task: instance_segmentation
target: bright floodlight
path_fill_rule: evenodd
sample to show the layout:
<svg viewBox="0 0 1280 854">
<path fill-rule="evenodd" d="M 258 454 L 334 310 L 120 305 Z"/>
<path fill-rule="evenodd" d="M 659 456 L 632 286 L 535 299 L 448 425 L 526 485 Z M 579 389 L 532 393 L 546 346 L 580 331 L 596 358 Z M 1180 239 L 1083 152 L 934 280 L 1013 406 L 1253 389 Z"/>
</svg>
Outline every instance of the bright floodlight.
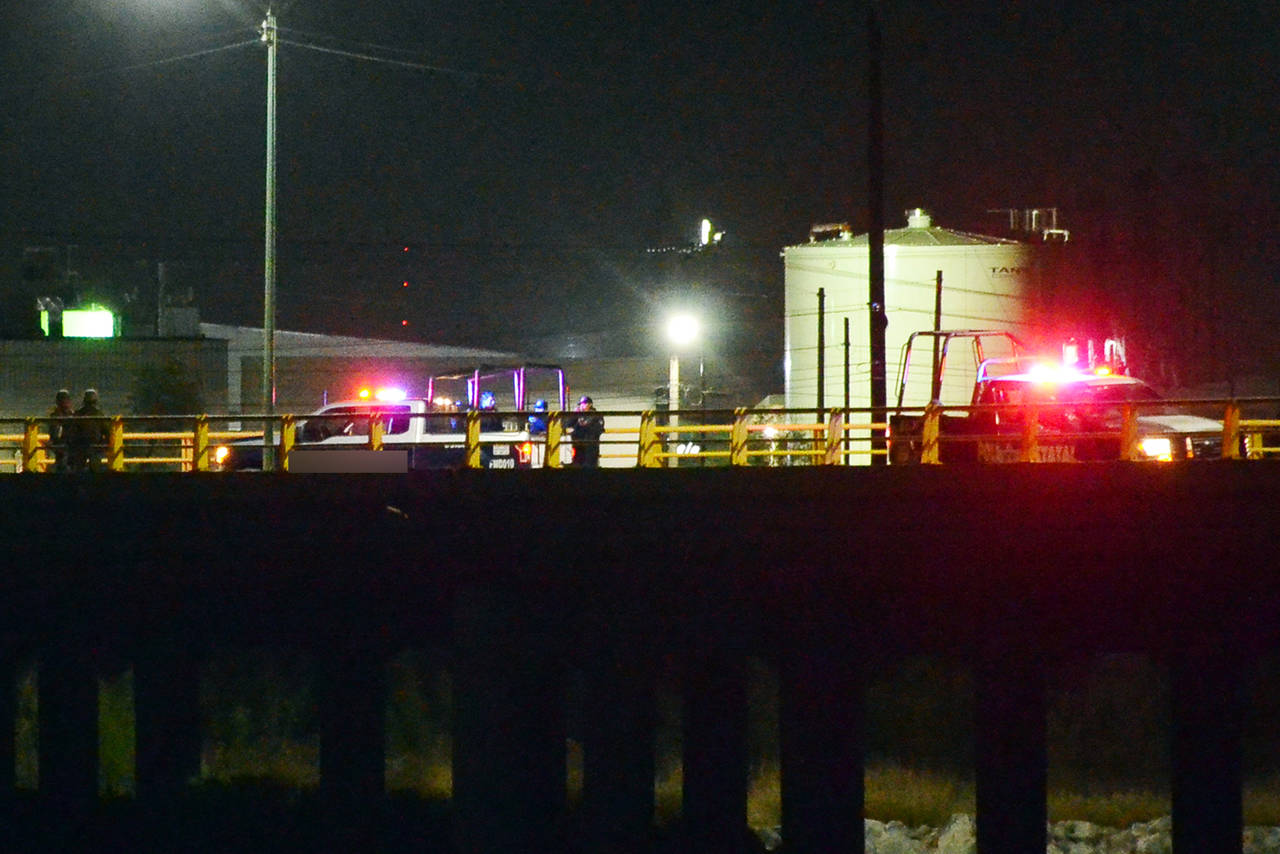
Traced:
<svg viewBox="0 0 1280 854">
<path fill-rule="evenodd" d="M 698 319 L 694 316 L 689 314 L 678 314 L 670 317 L 667 327 L 668 338 L 673 345 L 677 347 L 688 346 L 696 341 L 700 332 Z"/>
</svg>

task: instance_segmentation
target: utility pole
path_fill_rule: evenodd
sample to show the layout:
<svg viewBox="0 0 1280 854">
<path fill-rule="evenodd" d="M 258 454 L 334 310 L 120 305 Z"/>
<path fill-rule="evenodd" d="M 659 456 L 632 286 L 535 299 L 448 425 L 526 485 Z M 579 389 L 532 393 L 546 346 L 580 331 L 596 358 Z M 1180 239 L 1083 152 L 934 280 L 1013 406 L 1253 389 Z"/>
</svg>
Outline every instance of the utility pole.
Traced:
<svg viewBox="0 0 1280 854">
<path fill-rule="evenodd" d="M 817 293 L 818 303 L 817 356 L 817 388 L 816 407 L 820 418 L 822 412 L 825 408 L 825 352 L 826 348 L 825 337 L 825 289 L 820 287 Z"/>
<path fill-rule="evenodd" d="M 164 337 L 165 333 L 164 310 L 164 303 L 166 298 L 167 268 L 165 261 L 160 261 L 157 265 L 157 293 L 156 316 L 156 330 L 155 334 L 157 338 Z"/>
<path fill-rule="evenodd" d="M 275 343 L 276 229 L 276 111 L 278 30 L 274 14 L 269 7 L 261 27 L 261 39 L 267 47 L 266 157 L 264 245 L 264 304 L 262 390 L 262 413 L 268 417 L 264 425 L 264 470 L 274 468 L 274 425 L 270 418 L 274 415 L 276 395 Z"/>
<path fill-rule="evenodd" d="M 931 401 L 939 401 L 941 396 L 941 375 L 939 369 L 939 364 L 941 356 L 940 349 L 940 336 L 935 335 L 933 339 Z M 936 270 L 934 318 L 933 328 L 935 332 L 941 332 L 943 270 Z"/>
<path fill-rule="evenodd" d="M 845 316 L 843 320 L 843 406 L 845 410 L 849 410 L 851 403 L 850 391 L 851 375 L 851 363 L 850 354 L 851 346 L 849 317 Z"/>
<path fill-rule="evenodd" d="M 883 117 L 881 71 L 882 46 L 880 28 L 873 3 L 868 13 L 868 80 L 869 100 L 868 135 L 868 202 L 870 226 L 868 237 L 869 271 L 869 332 L 871 380 L 870 398 L 873 423 L 883 423 L 887 418 L 887 403 L 885 349 L 885 331 L 887 320 L 885 307 L 883 190 L 884 178 L 883 147 Z M 885 434 L 881 427 L 871 430 L 872 448 L 871 464 L 887 464 Z"/>
</svg>

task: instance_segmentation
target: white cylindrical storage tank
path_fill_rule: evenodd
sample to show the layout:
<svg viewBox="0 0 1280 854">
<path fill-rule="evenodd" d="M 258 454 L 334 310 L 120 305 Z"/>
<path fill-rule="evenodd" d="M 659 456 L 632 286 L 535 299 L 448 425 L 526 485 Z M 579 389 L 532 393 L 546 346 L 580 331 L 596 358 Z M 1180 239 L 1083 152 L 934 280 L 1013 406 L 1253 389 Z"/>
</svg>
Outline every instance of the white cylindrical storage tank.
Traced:
<svg viewBox="0 0 1280 854">
<path fill-rule="evenodd" d="M 919 209 L 908 212 L 908 226 L 884 232 L 884 259 L 886 326 L 886 392 L 889 405 L 896 403 L 896 385 L 902 348 L 911 332 L 934 329 L 937 272 L 942 272 L 941 329 L 1001 329 L 1024 339 L 1030 338 L 1033 296 L 1040 278 L 1034 244 L 935 227 L 927 213 Z M 825 294 L 825 364 L 824 403 L 827 408 L 844 406 L 844 319 L 849 318 L 850 407 L 870 407 L 869 243 L 867 234 L 854 236 L 833 226 L 815 227 L 835 236 L 783 249 L 785 282 L 784 375 L 787 407 L 817 406 L 819 289 Z M 949 384 L 973 383 L 971 376 L 949 376 Z"/>
</svg>

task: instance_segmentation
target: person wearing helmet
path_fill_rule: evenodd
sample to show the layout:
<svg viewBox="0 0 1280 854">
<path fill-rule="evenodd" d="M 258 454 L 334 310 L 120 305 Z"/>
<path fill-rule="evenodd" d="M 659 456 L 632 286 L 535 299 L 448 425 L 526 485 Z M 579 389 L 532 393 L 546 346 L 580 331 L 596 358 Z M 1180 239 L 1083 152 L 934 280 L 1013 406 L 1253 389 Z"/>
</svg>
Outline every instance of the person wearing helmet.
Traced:
<svg viewBox="0 0 1280 854">
<path fill-rule="evenodd" d="M 481 412 L 481 419 L 480 428 L 482 432 L 501 432 L 504 426 L 501 418 L 495 414 L 497 407 L 496 397 L 491 390 L 483 390 L 479 397 L 479 408 Z"/>
<path fill-rule="evenodd" d="M 71 393 L 66 389 L 61 389 L 56 393 L 54 405 L 48 414 L 51 419 L 48 424 L 49 441 L 48 445 L 54 456 L 53 472 L 64 472 L 68 470 L 68 440 L 72 424 L 66 420 L 75 414 Z"/>
<path fill-rule="evenodd" d="M 576 467 L 599 467 L 600 438 L 605 428 L 603 417 L 596 411 L 591 396 L 583 395 L 579 400 L 576 415 L 566 421 L 566 431 L 571 435 L 574 453 L 572 465 Z"/>
<path fill-rule="evenodd" d="M 103 417 L 103 412 L 100 406 L 98 393 L 94 388 L 85 389 L 82 404 L 74 413 L 77 418 L 70 426 L 68 434 L 68 468 L 73 471 L 95 471 L 99 466 L 101 454 L 105 450 L 109 437 L 108 420 Z"/>
<path fill-rule="evenodd" d="M 544 399 L 537 399 L 532 406 L 533 412 L 528 418 L 528 431 L 531 436 L 545 436 L 547 433 L 547 418 L 546 414 L 548 409 L 547 401 Z"/>
</svg>

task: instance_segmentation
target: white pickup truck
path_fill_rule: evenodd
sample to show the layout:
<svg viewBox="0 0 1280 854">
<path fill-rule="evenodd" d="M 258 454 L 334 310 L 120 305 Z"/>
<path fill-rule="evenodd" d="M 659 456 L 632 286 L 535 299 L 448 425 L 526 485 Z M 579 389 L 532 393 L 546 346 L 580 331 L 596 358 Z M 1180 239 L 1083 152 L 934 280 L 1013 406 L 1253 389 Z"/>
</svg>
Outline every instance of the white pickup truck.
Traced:
<svg viewBox="0 0 1280 854">
<path fill-rule="evenodd" d="M 532 468 L 533 442 L 527 429 L 513 430 L 486 413 L 474 411 L 468 420 L 468 412 L 441 410 L 423 397 L 391 402 L 354 400 L 332 403 L 298 421 L 289 457 L 289 469 L 296 472 L 393 471 L 458 468 L 466 466 L 467 421 L 477 421 L 480 467 L 490 469 Z M 253 439 L 222 446 L 215 451 L 215 464 L 223 471 L 262 468 L 262 441 Z"/>
<path fill-rule="evenodd" d="M 541 467 L 545 460 L 545 436 L 530 431 L 527 397 L 536 374 L 552 376 L 549 393 L 563 411 L 567 395 L 562 371 L 556 366 L 539 365 L 510 368 L 486 368 L 433 377 L 428 387 L 428 397 L 406 397 L 400 394 L 377 394 L 331 403 L 296 421 L 288 448 L 288 470 L 299 472 L 387 472 L 474 467 L 497 470 Z M 249 439 L 216 448 L 213 466 L 221 471 L 262 469 L 263 443 L 261 439 Z M 463 380 L 459 397 L 450 396 L 450 380 Z M 492 385 L 510 383 L 510 388 L 491 389 Z M 467 459 L 469 446 L 476 458 Z"/>
<path fill-rule="evenodd" d="M 905 348 L 899 375 L 898 407 L 890 413 L 890 462 L 897 464 L 922 462 L 925 444 L 936 446 L 936 462 L 1017 462 L 1026 458 L 1028 447 L 1035 446 L 1035 458 L 1045 463 L 1130 459 L 1155 461 L 1220 459 L 1223 455 L 1223 422 L 1198 413 L 1186 403 L 1166 402 L 1146 383 L 1128 375 L 1083 371 L 1045 363 L 1027 355 L 1020 341 L 1003 331 L 956 330 L 912 333 Z M 931 442 L 925 442 L 927 413 L 903 406 L 914 356 L 932 368 L 927 376 L 929 397 L 938 408 Z M 972 376 L 972 389 L 967 406 L 947 405 L 946 391 L 956 392 Z M 913 346 L 917 340 L 929 343 L 927 349 Z M 1029 441 L 1028 430 L 1034 429 L 1034 442 Z M 1126 425 L 1126 410 L 1130 411 L 1131 424 Z"/>
</svg>

